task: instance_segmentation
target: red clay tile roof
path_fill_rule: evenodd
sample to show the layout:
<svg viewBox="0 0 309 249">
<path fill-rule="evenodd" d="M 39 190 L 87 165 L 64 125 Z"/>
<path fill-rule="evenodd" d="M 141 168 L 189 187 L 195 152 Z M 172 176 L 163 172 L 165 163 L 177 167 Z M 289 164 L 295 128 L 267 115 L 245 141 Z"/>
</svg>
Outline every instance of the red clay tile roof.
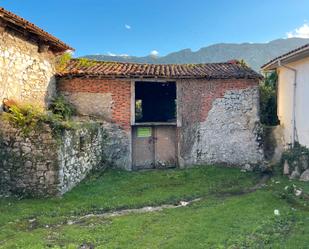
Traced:
<svg viewBox="0 0 309 249">
<path fill-rule="evenodd" d="M 263 77 L 250 68 L 241 66 L 239 63 L 232 62 L 220 63 L 196 64 L 144 64 L 130 63 L 114 62 L 92 61 L 90 60 L 85 62 L 77 59 L 73 59 L 62 72 L 58 73 L 58 76 L 63 77 L 67 76 L 78 77 L 88 76 L 95 77 L 104 77 L 127 78 L 168 78 L 172 79 L 191 78 L 223 79 L 228 78 L 243 78 L 260 79 Z"/>
<path fill-rule="evenodd" d="M 264 70 L 266 70 L 273 67 L 276 67 L 276 64 L 281 60 L 289 59 L 290 57 L 298 55 L 304 52 L 308 52 L 309 50 L 309 43 L 307 44 L 302 46 L 288 52 L 271 60 L 262 66 L 260 67 Z"/>
<path fill-rule="evenodd" d="M 10 27 L 16 29 L 22 30 L 35 35 L 40 39 L 45 42 L 47 43 L 54 48 L 54 50 L 58 51 L 75 50 L 69 46 L 55 37 L 38 27 L 32 23 L 18 16 L 11 12 L 4 9 L 4 8 L 0 7 L 0 21 L 3 20 Z"/>
</svg>

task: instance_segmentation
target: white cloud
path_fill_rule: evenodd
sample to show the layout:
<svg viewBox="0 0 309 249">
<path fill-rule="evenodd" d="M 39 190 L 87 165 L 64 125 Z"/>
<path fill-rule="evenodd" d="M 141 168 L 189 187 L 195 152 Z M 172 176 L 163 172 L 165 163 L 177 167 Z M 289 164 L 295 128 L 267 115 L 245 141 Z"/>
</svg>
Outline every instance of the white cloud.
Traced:
<svg viewBox="0 0 309 249">
<path fill-rule="evenodd" d="M 115 57 L 116 56 L 123 57 L 127 57 L 130 55 L 126 54 L 116 54 L 111 52 L 107 52 L 108 57 L 109 56 Z"/>
<path fill-rule="evenodd" d="M 129 30 L 131 29 L 131 26 L 127 24 L 125 24 L 125 28 Z"/>
<path fill-rule="evenodd" d="M 152 50 L 150 53 L 151 56 L 156 57 L 160 54 L 159 53 L 157 50 Z"/>
<path fill-rule="evenodd" d="M 309 25 L 306 23 L 303 24 L 303 25 L 298 28 L 297 28 L 294 30 L 286 33 L 287 38 L 295 38 L 293 37 L 302 38 L 309 38 Z"/>
</svg>

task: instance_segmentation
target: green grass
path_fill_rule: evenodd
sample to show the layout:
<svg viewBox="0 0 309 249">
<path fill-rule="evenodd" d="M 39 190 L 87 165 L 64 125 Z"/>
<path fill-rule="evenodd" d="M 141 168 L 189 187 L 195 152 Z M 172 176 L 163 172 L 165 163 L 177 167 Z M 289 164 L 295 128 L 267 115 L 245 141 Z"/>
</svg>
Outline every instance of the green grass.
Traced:
<svg viewBox="0 0 309 249">
<path fill-rule="evenodd" d="M 29 199 L 19 200 L 12 198 L 0 199 L 0 248 L 77 248 L 84 243 L 92 244 L 97 248 L 294 248 L 309 248 L 309 213 L 306 200 L 285 192 L 285 186 L 294 183 L 305 192 L 309 193 L 309 187 L 307 183 L 292 182 L 282 177 L 277 177 L 270 181 L 267 187 L 249 194 L 238 194 L 254 185 L 259 181 L 259 176 L 252 173 L 244 173 L 237 169 L 230 169 L 215 167 L 200 167 L 195 169 L 136 172 L 129 172 L 110 170 L 97 177 L 90 177 L 72 191 L 61 198 L 34 200 Z M 202 201 L 183 208 L 169 209 L 159 212 L 139 214 L 133 214 L 110 218 L 95 217 L 84 219 L 75 225 L 67 225 L 68 221 L 82 215 L 131 208 L 136 208 L 150 205 L 171 204 L 184 200 L 189 200 L 198 197 L 203 197 Z M 274 209 L 280 209 L 280 216 L 274 216 Z M 36 219 L 30 224 L 29 219 Z"/>
</svg>

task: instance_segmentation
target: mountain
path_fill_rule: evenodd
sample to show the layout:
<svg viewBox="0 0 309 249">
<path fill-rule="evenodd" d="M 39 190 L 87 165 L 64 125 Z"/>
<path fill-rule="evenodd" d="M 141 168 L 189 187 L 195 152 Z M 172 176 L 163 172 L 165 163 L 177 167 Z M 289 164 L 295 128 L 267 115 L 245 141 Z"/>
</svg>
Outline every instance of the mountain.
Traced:
<svg viewBox="0 0 309 249">
<path fill-rule="evenodd" d="M 303 45 L 309 43 L 309 39 L 295 38 L 289 38 L 287 39 L 279 39 L 271 41 L 267 43 L 244 43 L 240 44 L 228 43 L 221 43 L 212 45 L 202 48 L 195 52 L 190 49 L 186 49 L 171 53 L 165 56 L 159 57 L 147 56 L 143 57 L 129 56 L 120 56 L 98 55 L 87 55 L 82 57 L 96 60 L 128 62 L 144 63 L 163 64 L 173 64 L 196 63 L 223 62 L 233 59 L 244 59 L 253 70 L 259 71 L 261 66 L 270 60 L 278 56 Z"/>
</svg>

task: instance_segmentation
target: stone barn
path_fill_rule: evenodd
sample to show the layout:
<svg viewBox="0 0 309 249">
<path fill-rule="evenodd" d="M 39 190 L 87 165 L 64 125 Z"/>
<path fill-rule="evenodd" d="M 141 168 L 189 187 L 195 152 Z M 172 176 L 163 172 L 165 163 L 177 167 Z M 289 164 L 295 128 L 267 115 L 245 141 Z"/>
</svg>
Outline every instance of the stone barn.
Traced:
<svg viewBox="0 0 309 249">
<path fill-rule="evenodd" d="M 115 166 L 129 170 L 155 168 L 182 167 L 200 164 L 220 164 L 243 167 L 247 168 L 257 166 L 263 161 L 263 151 L 261 147 L 259 112 L 259 93 L 258 86 L 261 75 L 235 61 L 224 63 L 169 65 L 159 65 L 88 61 L 83 60 L 73 60 L 67 65 L 66 69 L 57 75 L 57 91 L 68 99 L 76 108 L 80 115 L 89 118 L 106 120 L 108 124 L 108 130 L 114 144 L 110 146 L 111 150 L 109 154 Z"/>
<path fill-rule="evenodd" d="M 75 59 L 62 63 L 63 55 L 72 48 L 55 37 L 26 20 L 0 7 L 0 113 L 2 101 L 15 100 L 48 109 L 50 102 L 57 94 L 61 94 L 76 107 L 78 114 L 72 121 L 80 127 L 73 129 L 65 128 L 57 135 L 49 124 L 45 124 L 42 129 L 35 129 L 26 136 L 21 134 L 21 130 L 3 119 L 4 115 L 0 115 L 0 195 L 16 194 L 34 196 L 60 195 L 70 190 L 93 170 L 103 170 L 109 165 L 128 170 L 156 168 L 183 167 L 199 164 L 222 164 L 241 167 L 248 169 L 258 166 L 263 162 L 263 152 L 260 139 L 259 107 L 259 97 L 258 86 L 261 75 L 235 61 L 224 63 L 173 65 L 157 65 L 91 61 L 86 59 Z"/>
</svg>

